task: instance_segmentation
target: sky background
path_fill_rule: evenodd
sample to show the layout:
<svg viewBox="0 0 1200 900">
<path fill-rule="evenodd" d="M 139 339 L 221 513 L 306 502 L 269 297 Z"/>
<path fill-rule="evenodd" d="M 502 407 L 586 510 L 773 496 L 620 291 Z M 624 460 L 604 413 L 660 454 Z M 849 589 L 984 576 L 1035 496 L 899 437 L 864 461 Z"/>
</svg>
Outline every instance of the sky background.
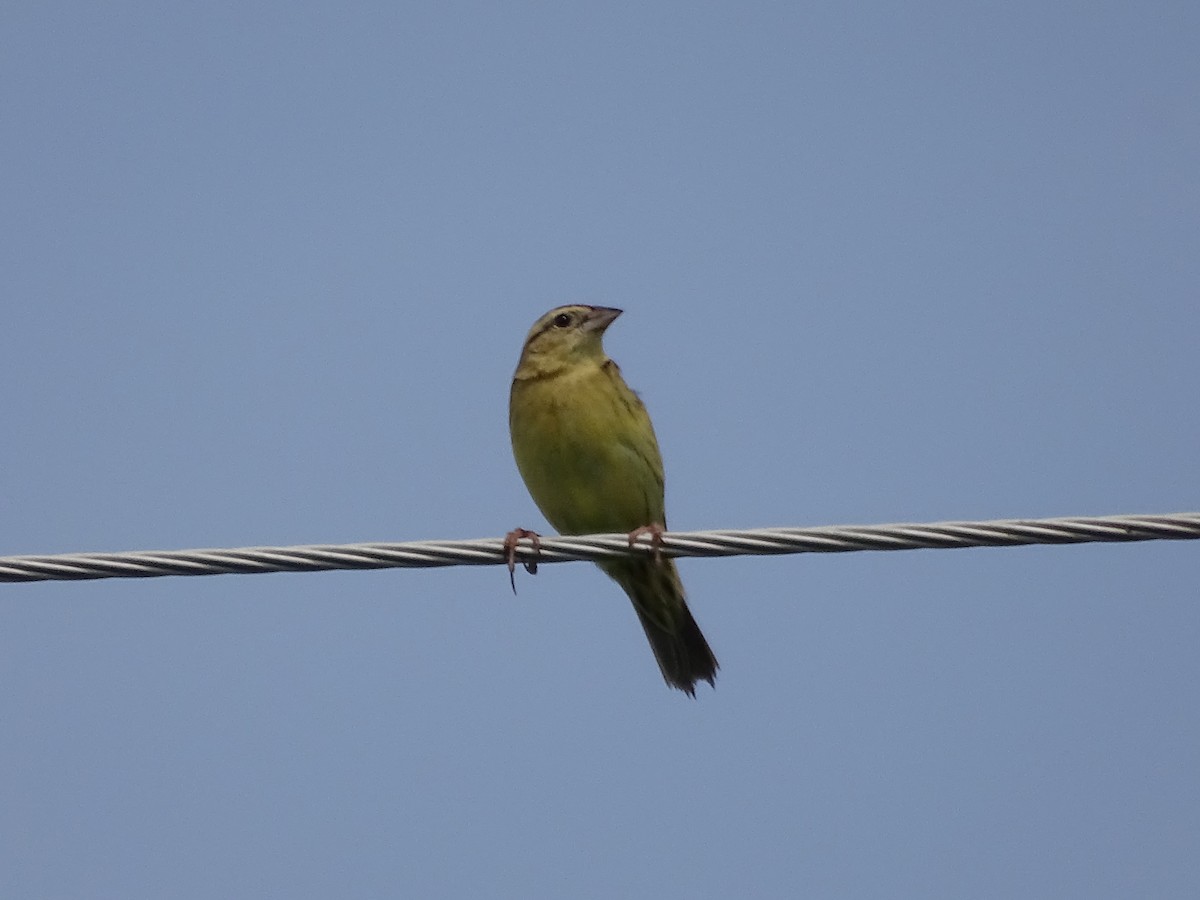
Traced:
<svg viewBox="0 0 1200 900">
<path fill-rule="evenodd" d="M 652 412 L 667 466 L 669 523 L 679 530 L 1200 510 L 1198 385 L 1200 332 L 1200 6 L 1195 3 L 313 3 L 10 3 L 0 11 L 0 415 L 0 554 L 494 537 L 518 525 L 548 530 L 522 486 L 507 443 L 507 387 L 528 326 L 549 307 L 580 301 L 625 308 L 605 344 Z M 1200 868 L 1200 544 L 1160 543 L 682 561 L 691 604 L 723 667 L 716 687 L 690 699 L 665 687 L 625 596 L 594 567 L 577 562 L 520 575 L 515 599 L 501 567 L 0 585 L 0 896 L 16 898 L 719 897 L 1194 898 Z"/>
</svg>

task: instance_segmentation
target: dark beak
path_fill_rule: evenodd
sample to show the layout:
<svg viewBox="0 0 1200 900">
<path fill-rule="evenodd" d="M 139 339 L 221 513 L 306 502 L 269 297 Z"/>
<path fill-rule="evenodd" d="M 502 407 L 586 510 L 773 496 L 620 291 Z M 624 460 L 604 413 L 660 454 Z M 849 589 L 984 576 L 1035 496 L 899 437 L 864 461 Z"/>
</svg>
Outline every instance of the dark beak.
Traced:
<svg viewBox="0 0 1200 900">
<path fill-rule="evenodd" d="M 597 331 L 603 333 L 622 312 L 620 309 L 603 307 L 591 307 L 585 325 L 586 330 L 593 331 Z"/>
</svg>

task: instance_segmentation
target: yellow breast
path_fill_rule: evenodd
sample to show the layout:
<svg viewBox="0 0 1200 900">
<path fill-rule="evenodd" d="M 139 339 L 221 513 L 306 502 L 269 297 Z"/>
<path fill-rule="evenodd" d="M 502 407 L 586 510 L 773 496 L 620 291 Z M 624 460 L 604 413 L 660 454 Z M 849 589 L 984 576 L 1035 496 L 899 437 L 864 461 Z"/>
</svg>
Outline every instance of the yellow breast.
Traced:
<svg viewBox="0 0 1200 900">
<path fill-rule="evenodd" d="M 639 399 L 624 383 L 614 363 L 607 361 L 602 365 L 573 368 L 547 378 L 514 379 L 510 401 L 510 433 L 518 468 L 539 509 L 561 534 L 629 531 L 654 522 L 664 524 L 662 462 L 652 425 Z"/>
</svg>

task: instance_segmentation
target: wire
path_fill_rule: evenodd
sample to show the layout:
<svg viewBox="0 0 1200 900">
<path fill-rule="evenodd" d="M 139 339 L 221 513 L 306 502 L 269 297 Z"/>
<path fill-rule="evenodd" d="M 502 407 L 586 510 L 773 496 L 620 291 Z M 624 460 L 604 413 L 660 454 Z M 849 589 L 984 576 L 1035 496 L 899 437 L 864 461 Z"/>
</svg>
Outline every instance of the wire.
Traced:
<svg viewBox="0 0 1200 900">
<path fill-rule="evenodd" d="M 1200 539 L 1200 512 L 1170 514 L 800 528 L 781 528 L 663 533 L 658 549 L 650 535 L 641 535 L 632 547 L 626 534 L 541 538 L 537 552 L 530 537 L 519 540 L 514 559 L 528 567 L 543 563 L 619 558 L 633 554 L 661 552 L 666 557 L 699 557 L 877 550 L 939 549 L 1026 545 Z M 503 538 L 459 541 L 435 541 L 105 553 L 84 553 L 0 557 L 0 582 L 155 577 L 173 575 L 200 575 L 505 564 L 508 560 Z"/>
</svg>

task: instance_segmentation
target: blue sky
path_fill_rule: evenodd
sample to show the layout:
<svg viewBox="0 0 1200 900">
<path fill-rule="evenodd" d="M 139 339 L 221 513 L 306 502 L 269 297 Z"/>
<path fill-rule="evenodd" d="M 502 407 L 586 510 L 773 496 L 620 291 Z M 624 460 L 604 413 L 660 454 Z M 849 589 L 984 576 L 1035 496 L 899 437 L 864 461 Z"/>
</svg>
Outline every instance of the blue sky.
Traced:
<svg viewBox="0 0 1200 900">
<path fill-rule="evenodd" d="M 686 529 L 1200 510 L 1196 361 L 1200 319 L 1200 9 L 1194 3 L 639 4 L 74 4 L 10 3 L 0 15 L 0 262 L 4 295 L 0 554 L 499 536 L 517 524 L 547 530 L 519 480 L 507 443 L 507 387 L 525 332 L 538 314 L 567 301 L 623 307 L 606 345 L 652 412 L 667 466 L 670 524 Z M 1186 897 L 1200 878 L 1200 552 L 1191 542 L 683 561 L 692 608 L 723 665 L 717 685 L 692 701 L 664 687 L 625 597 L 590 565 L 547 566 L 512 593 L 499 567 L 3 586 L 0 617 L 0 894 L 11 897 Z"/>
</svg>

